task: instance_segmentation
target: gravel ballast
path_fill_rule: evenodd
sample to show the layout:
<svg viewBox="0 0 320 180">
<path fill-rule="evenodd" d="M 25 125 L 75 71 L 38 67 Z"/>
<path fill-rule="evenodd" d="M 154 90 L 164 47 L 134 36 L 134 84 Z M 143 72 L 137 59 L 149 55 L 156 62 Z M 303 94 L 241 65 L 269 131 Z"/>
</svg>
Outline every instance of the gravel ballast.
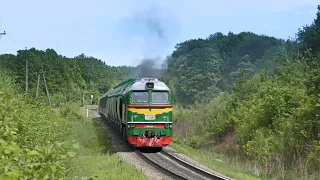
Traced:
<svg viewBox="0 0 320 180">
<path fill-rule="evenodd" d="M 158 180 L 170 180 L 173 179 L 169 177 L 165 174 L 161 172 L 157 169 L 155 167 L 151 166 L 146 162 L 139 157 L 128 144 L 128 143 L 124 141 L 121 137 L 120 133 L 116 126 L 113 125 L 105 122 L 97 113 L 97 118 L 101 121 L 103 122 L 103 128 L 106 130 L 107 134 L 110 138 L 112 144 L 114 148 L 117 152 L 117 154 L 123 161 L 135 166 L 137 170 L 141 171 L 149 178 L 147 179 Z"/>
</svg>

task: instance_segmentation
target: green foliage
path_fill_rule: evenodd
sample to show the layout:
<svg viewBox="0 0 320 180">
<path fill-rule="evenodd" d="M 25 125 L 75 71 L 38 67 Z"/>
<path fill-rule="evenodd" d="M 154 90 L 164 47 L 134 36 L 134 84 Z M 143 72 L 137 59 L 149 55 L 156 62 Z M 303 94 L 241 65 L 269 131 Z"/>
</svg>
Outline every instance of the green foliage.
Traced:
<svg viewBox="0 0 320 180">
<path fill-rule="evenodd" d="M 175 108 L 173 112 L 173 120 L 175 124 L 175 134 L 180 137 L 178 139 L 182 137 L 186 140 L 182 142 L 189 144 L 193 148 L 207 147 L 206 146 L 208 143 L 208 139 L 219 141 L 229 130 L 231 126 L 228 119 L 228 111 L 227 107 L 230 106 L 230 96 L 226 93 L 222 93 L 213 99 L 206 105 L 197 103 L 189 110 L 180 108 Z"/>
<path fill-rule="evenodd" d="M 15 76 L 15 83 L 20 86 L 21 90 L 25 90 L 25 54 L 27 54 L 28 62 L 28 72 L 29 82 L 28 91 L 31 97 L 35 97 L 36 93 L 38 77 L 38 73 L 40 73 L 39 93 L 40 99 L 47 100 L 42 70 L 44 71 L 44 75 L 48 88 L 52 103 L 54 106 L 58 106 L 62 103 L 69 102 L 79 102 L 86 101 L 83 103 L 87 104 L 91 103 L 89 99 L 90 95 L 94 95 L 93 103 L 96 103 L 100 95 L 104 93 L 121 81 L 127 78 L 130 73 L 136 69 L 134 68 L 130 69 L 125 67 L 123 68 L 107 66 L 104 62 L 95 58 L 86 56 L 82 54 L 73 58 L 69 58 L 59 55 L 52 49 L 48 49 L 44 51 L 37 50 L 32 48 L 26 51 L 19 50 L 16 56 L 8 54 L 0 55 L 0 67 L 3 69 L 10 70 Z"/>
<path fill-rule="evenodd" d="M 320 38 L 320 5 L 318 5 L 317 9 L 318 11 L 316 15 L 316 18 L 312 24 L 308 26 L 304 26 L 301 30 L 300 28 L 298 34 L 298 39 L 300 42 L 300 48 L 303 52 L 304 51 L 308 49 L 311 49 L 312 53 L 315 54 L 320 55 L 320 48 L 319 44 Z"/>
<path fill-rule="evenodd" d="M 82 114 L 78 111 L 76 110 L 79 108 L 79 104 L 77 103 L 72 102 L 68 102 L 60 105 L 59 111 L 60 115 L 66 119 L 67 119 L 71 122 L 76 122 L 83 119 L 84 118 Z"/>
<path fill-rule="evenodd" d="M 179 44 L 176 46 L 176 50 L 172 54 L 172 56 L 167 58 L 166 62 L 168 67 L 167 72 L 163 77 L 164 81 L 170 85 L 179 102 L 184 105 L 192 105 L 195 101 L 207 103 L 214 97 L 223 91 L 230 91 L 229 85 L 232 85 L 241 74 L 241 70 L 244 74 L 252 75 L 262 69 L 262 65 L 266 64 L 267 60 L 272 58 L 281 46 L 291 45 L 291 41 L 285 42 L 272 37 L 263 36 L 248 32 L 243 32 L 236 35 L 230 32 L 227 36 L 220 33 L 216 33 L 210 36 L 206 39 L 189 40 Z"/>
<path fill-rule="evenodd" d="M 282 40 L 249 32 L 234 33 L 230 32 L 226 35 L 215 33 L 204 39 L 189 40 L 177 45 L 175 51 L 165 60 L 166 71 L 162 78 L 172 90 L 178 102 L 174 110 L 174 142 L 187 145 L 200 151 L 215 145 L 216 150 L 235 157 L 236 161 L 246 162 L 249 171 L 263 177 L 274 176 L 282 178 L 301 177 L 312 177 L 319 173 L 320 155 L 319 135 L 320 129 L 320 55 L 319 37 L 320 17 L 320 6 L 318 6 L 317 16 L 312 24 L 299 30 L 297 40 Z M 100 60 L 82 54 L 73 58 L 67 58 L 58 54 L 52 49 L 40 51 L 33 48 L 27 51 L 29 67 L 29 92 L 25 95 L 18 94 L 25 89 L 25 70 L 24 51 L 18 51 L 18 55 L 0 54 L 0 165 L 1 179 L 6 179 L 23 177 L 45 179 L 56 179 L 78 175 L 108 179 L 112 177 L 131 178 L 130 173 L 136 173 L 136 170 L 122 171 L 130 168 L 117 157 L 104 155 L 112 152 L 112 148 L 99 123 L 86 120 L 77 109 L 80 105 L 89 104 L 89 95 L 93 94 L 95 104 L 100 95 L 123 80 L 137 76 L 142 67 L 110 67 Z M 43 83 L 40 83 L 39 100 L 34 100 L 37 83 L 37 72 L 44 69 L 52 103 L 59 107 L 59 113 L 47 107 L 47 100 Z M 72 147 L 72 129 L 76 131 L 76 138 L 80 145 L 77 157 L 71 162 L 80 166 L 72 174 L 63 173 L 70 170 L 72 153 L 68 150 Z M 164 70 L 158 70 L 154 73 L 158 76 L 163 74 Z M 104 171 L 106 166 L 111 171 Z M 93 168 L 96 164 L 100 169 Z"/>
<path fill-rule="evenodd" d="M 0 179 L 74 179 L 90 177 L 94 179 L 106 179 L 111 178 L 126 179 L 131 178 L 133 174 L 139 179 L 145 178 L 142 172 L 138 172 L 135 168 L 127 164 L 123 163 L 119 157 L 109 155 L 114 152 L 111 143 L 106 136 L 105 131 L 99 121 L 93 121 L 85 118 L 78 110 L 79 106 L 77 103 L 62 103 L 57 111 L 31 99 L 26 95 L 22 95 L 17 92 L 18 87 L 13 85 L 14 79 L 8 75 L 8 72 L 1 70 L 0 79 Z"/>
<path fill-rule="evenodd" d="M 1 153 L 0 164 L 1 162 L 0 174 L 0 178 L 3 179 L 50 179 L 61 178 L 65 177 L 67 169 L 67 164 L 74 154 L 67 151 L 69 144 L 65 145 L 66 144 L 56 143 L 41 147 L 37 147 L 32 150 L 26 148 L 22 149 L 14 143 L 9 143 L 5 141 L 1 140 L 0 155 Z"/>
<path fill-rule="evenodd" d="M 177 108 L 174 113 L 175 127 L 174 125 L 175 143 L 183 144 L 196 149 L 208 149 L 209 145 L 215 145 L 216 150 L 229 155 L 237 164 L 239 160 L 246 163 L 250 162 L 252 168 L 248 168 L 251 172 L 263 177 L 274 177 L 283 179 L 300 178 L 313 178 L 319 174 L 319 161 L 320 105 L 320 48 L 319 44 L 320 6 L 318 6 L 317 16 L 313 23 L 298 31 L 298 38 L 295 42 L 290 40 L 284 41 L 269 37 L 256 35 L 252 33 L 243 32 L 237 35 L 230 33 L 226 36 L 221 33 L 213 34 L 206 39 L 190 40 L 178 45 L 172 55 L 168 60 L 168 72 L 166 81 L 175 88 L 173 89 L 179 100 L 187 109 Z M 221 79 L 215 83 L 209 83 L 206 88 L 215 85 L 219 91 L 205 92 L 201 80 L 194 82 L 191 77 L 205 77 L 208 72 L 213 73 Z M 204 62 L 211 61 L 206 58 L 210 53 L 205 48 L 212 48 L 222 60 L 218 67 L 219 71 L 207 71 Z M 203 51 L 192 59 L 194 51 Z M 197 66 L 192 62 L 202 61 L 202 66 Z M 221 91 L 228 91 L 230 95 L 224 93 L 216 94 Z M 182 82 L 186 76 L 190 82 Z M 189 91 L 193 93 L 185 95 Z M 195 96 L 201 94 L 200 98 Z"/>
<path fill-rule="evenodd" d="M 308 169 L 303 175 L 310 172 L 315 173 L 318 167 L 317 163 L 319 159 L 317 138 L 317 125 L 319 121 L 316 115 L 318 102 L 314 100 L 314 96 L 309 91 L 311 77 L 306 58 L 302 57 L 295 58 L 282 54 L 277 57 L 278 63 L 272 72 L 257 74 L 251 78 L 243 75 L 237 82 L 232 89 L 232 95 L 222 93 L 207 104 L 202 104 L 196 103 L 193 107 L 188 110 L 184 109 L 177 109 L 174 115 L 175 121 L 175 131 L 176 139 L 183 138 L 177 142 L 188 145 L 193 148 L 208 148 L 208 145 L 215 143 L 224 153 L 233 152 L 241 153 L 245 157 L 251 158 L 254 162 L 258 162 L 259 167 L 264 174 L 275 174 L 279 173 L 279 176 L 285 176 L 279 169 L 287 170 L 293 168 L 293 166 L 302 166 Z M 235 139 L 227 138 L 230 134 L 230 132 L 234 132 Z"/>
<path fill-rule="evenodd" d="M 74 154 L 70 151 L 73 143 L 70 128 L 61 118 L 57 113 L 38 104 L 34 103 L 28 103 L 27 97 L 17 93 L 17 87 L 13 84 L 13 80 L 6 71 L 1 70 L 0 75 L 0 145 L 0 179 L 53 179 L 65 177 L 68 168 L 68 163 Z"/>
<path fill-rule="evenodd" d="M 54 142 L 63 139 L 65 140 L 73 136 L 71 129 L 70 124 L 60 117 L 59 114 L 49 107 L 33 106 L 29 104 L 25 106 L 19 107 L 17 113 L 21 116 L 17 118 L 19 135 L 18 137 L 19 143 L 23 146 L 32 147 L 44 145 L 44 144 Z"/>
</svg>

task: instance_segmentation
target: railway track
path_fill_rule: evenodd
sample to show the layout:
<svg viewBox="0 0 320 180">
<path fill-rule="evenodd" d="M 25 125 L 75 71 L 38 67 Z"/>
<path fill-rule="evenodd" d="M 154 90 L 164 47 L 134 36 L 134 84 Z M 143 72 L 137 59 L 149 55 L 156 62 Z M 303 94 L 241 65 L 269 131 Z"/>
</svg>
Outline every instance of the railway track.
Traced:
<svg viewBox="0 0 320 180">
<path fill-rule="evenodd" d="M 164 174 L 171 178 L 175 180 L 179 179 L 186 180 L 225 180 L 229 179 L 229 178 L 218 175 L 199 168 L 183 160 L 176 156 L 172 153 L 163 149 L 161 151 L 160 148 L 157 152 L 151 151 L 147 152 L 145 151 L 147 148 L 143 150 L 143 148 L 135 148 L 131 146 L 130 145 L 130 149 L 134 152 L 142 159 L 151 166 L 154 167 Z M 107 125 L 111 126 L 115 128 L 113 123 Z"/>
<path fill-rule="evenodd" d="M 142 158 L 149 164 L 156 167 L 157 169 L 166 174 L 174 179 L 193 180 L 227 180 L 228 178 L 215 174 L 213 174 L 209 172 L 199 168 L 179 158 L 170 152 L 164 150 L 158 151 L 160 152 L 152 153 L 144 152 L 140 150 L 136 150 L 136 153 Z"/>
</svg>

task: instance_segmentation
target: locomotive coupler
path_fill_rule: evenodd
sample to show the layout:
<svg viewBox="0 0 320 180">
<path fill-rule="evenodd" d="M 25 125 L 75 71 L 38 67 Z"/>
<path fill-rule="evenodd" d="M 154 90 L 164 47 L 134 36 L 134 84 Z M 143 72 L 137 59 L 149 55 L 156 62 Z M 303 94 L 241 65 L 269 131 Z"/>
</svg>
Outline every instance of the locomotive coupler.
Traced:
<svg viewBox="0 0 320 180">
<path fill-rule="evenodd" d="M 151 138 L 155 136 L 155 132 L 151 130 L 149 130 L 145 132 L 145 136 L 148 138 Z"/>
</svg>

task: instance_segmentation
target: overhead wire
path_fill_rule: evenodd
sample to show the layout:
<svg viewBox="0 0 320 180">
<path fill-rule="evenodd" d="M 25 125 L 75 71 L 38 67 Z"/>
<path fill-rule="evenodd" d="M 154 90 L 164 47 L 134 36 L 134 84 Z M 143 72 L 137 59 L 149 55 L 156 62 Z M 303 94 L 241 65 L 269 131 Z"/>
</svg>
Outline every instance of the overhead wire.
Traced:
<svg viewBox="0 0 320 180">
<path fill-rule="evenodd" d="M 6 34 L 6 35 L 14 45 L 21 45 L 17 40 L 7 33 Z M 1 31 L 1 26 L 4 27 L 2 22 L 0 20 L 0 33 Z"/>
</svg>

